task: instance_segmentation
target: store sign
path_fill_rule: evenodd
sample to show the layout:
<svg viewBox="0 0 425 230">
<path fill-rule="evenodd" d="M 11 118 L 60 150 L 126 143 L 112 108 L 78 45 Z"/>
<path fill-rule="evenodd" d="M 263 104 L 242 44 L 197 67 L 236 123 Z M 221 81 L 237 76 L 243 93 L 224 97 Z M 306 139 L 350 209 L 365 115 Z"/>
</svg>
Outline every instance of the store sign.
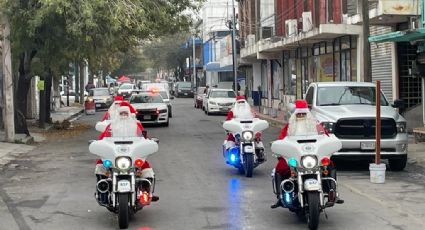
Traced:
<svg viewBox="0 0 425 230">
<path fill-rule="evenodd" d="M 419 0 L 393 0 L 389 1 L 381 0 L 379 3 L 383 14 L 404 15 L 414 15 L 418 14 L 418 4 Z"/>
<path fill-rule="evenodd" d="M 44 80 L 39 80 L 37 83 L 37 88 L 39 91 L 43 91 L 45 87 L 44 86 Z"/>
</svg>

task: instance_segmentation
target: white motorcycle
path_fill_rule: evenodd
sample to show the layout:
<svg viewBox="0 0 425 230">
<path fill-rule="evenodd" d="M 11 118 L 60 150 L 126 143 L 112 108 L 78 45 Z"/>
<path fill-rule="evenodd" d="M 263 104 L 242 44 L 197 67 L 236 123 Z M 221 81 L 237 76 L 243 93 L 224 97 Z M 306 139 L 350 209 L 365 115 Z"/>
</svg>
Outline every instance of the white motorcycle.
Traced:
<svg viewBox="0 0 425 230">
<path fill-rule="evenodd" d="M 102 159 L 103 165 L 99 164 L 96 169 L 96 173 L 103 170 L 102 174 L 97 174 L 98 180 L 96 187 L 95 197 L 100 206 L 104 206 L 110 211 L 118 214 L 119 228 L 128 228 L 129 217 L 146 206 L 152 201 L 152 197 L 155 186 L 155 182 L 153 173 L 147 172 L 153 175 L 143 175 L 146 173 L 140 169 L 148 156 L 158 151 L 158 147 L 157 140 L 152 140 L 141 137 L 127 137 L 123 138 L 115 137 L 107 137 L 102 140 L 96 141 L 90 141 L 89 151 Z"/>
<path fill-rule="evenodd" d="M 269 125 L 267 121 L 256 118 L 248 119 L 243 119 L 236 118 L 223 122 L 223 128 L 233 134 L 235 138 L 235 146 L 228 148 L 227 141 L 224 142 L 223 147 L 223 155 L 226 161 L 226 163 L 238 168 L 239 172 L 247 177 L 252 177 L 253 169 L 265 161 L 264 147 L 260 139 L 261 132 L 269 127 Z"/>
<path fill-rule="evenodd" d="M 308 224 L 309 229 L 317 229 L 319 224 L 319 214 L 326 208 L 331 207 L 336 203 L 343 203 L 343 201 L 337 199 L 337 188 L 336 173 L 333 178 L 328 170 L 330 166 L 332 154 L 341 149 L 342 145 L 340 141 L 333 135 L 309 135 L 307 136 L 287 136 L 285 139 L 272 142 L 271 149 L 275 156 L 285 158 L 291 170 L 291 175 L 289 179 L 283 180 L 278 188 L 273 182 L 273 187 L 275 194 L 280 194 L 280 200 L 284 207 L 301 216 L 305 216 Z"/>
</svg>

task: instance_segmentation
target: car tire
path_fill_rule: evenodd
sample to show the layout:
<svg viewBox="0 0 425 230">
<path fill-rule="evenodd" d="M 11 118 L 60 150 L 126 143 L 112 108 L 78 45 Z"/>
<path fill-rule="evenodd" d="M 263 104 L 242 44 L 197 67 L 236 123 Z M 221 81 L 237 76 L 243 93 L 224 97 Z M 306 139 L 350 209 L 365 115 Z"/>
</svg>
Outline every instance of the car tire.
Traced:
<svg viewBox="0 0 425 230">
<path fill-rule="evenodd" d="M 209 117 L 211 114 L 209 111 L 208 107 L 207 106 L 206 113 Z"/>
<path fill-rule="evenodd" d="M 168 119 L 164 126 L 167 127 L 169 126 L 169 119 Z"/>
<path fill-rule="evenodd" d="M 391 171 L 400 171 L 404 170 L 405 167 L 407 162 L 407 156 L 403 156 L 402 158 L 393 159 L 389 159 L 389 164 Z"/>
</svg>

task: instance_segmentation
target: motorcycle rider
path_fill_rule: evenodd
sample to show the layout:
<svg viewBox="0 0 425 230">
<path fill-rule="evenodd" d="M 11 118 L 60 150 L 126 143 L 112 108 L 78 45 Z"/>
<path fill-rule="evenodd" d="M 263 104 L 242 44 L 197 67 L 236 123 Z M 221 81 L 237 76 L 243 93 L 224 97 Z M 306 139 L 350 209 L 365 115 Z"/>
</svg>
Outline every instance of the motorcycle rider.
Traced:
<svg viewBox="0 0 425 230">
<path fill-rule="evenodd" d="M 117 109 L 118 115 L 104 130 L 99 137 L 99 141 L 106 137 L 138 137 L 143 135 L 147 139 L 146 134 L 142 125 L 138 120 L 131 116 L 131 112 L 129 106 L 122 106 Z M 149 162 L 145 160 L 143 165 L 139 169 L 141 172 L 141 178 L 149 179 L 152 183 L 154 180 L 154 172 Z M 98 179 L 99 178 L 98 174 L 103 175 L 107 170 L 103 167 L 103 162 L 99 159 L 97 162 L 95 173 Z M 159 199 L 157 196 L 153 196 L 151 201 L 156 201 Z"/>
<path fill-rule="evenodd" d="M 295 100 L 295 109 L 288 122 L 282 129 L 278 138 L 280 140 L 284 139 L 286 136 L 305 135 L 314 135 L 321 134 L 329 136 L 328 132 L 321 126 L 311 113 L 305 100 Z M 277 194 L 277 202 L 270 207 L 275 208 L 283 206 L 280 199 L 280 185 L 282 181 L 290 177 L 290 168 L 286 161 L 283 157 L 279 157 L 275 168 L 272 173 Z M 336 180 L 336 170 L 332 161 L 328 167 L 329 175 Z M 334 189 L 330 186 L 331 191 L 329 193 L 329 200 L 342 201 L 342 200 L 338 198 L 336 193 Z"/>
<path fill-rule="evenodd" d="M 111 105 L 107 112 L 105 112 L 104 116 L 103 116 L 101 121 L 108 120 L 113 120 L 117 110 L 120 107 L 125 106 L 129 107 L 132 116 L 136 116 L 135 115 L 137 111 L 134 108 L 129 102 L 124 100 L 122 96 L 116 96 L 115 95 L 113 104 Z"/>
<path fill-rule="evenodd" d="M 228 113 L 226 119 L 226 121 L 232 120 L 233 118 L 248 119 L 252 119 L 256 117 L 255 112 L 254 112 L 249 104 L 246 100 L 244 96 L 236 96 L 236 102 L 234 106 Z M 256 153 L 257 157 L 260 162 L 265 160 L 264 152 L 264 148 L 263 144 L 261 140 L 261 132 L 260 134 L 259 132 L 255 134 L 256 148 Z M 225 143 L 225 147 L 226 151 L 235 146 L 235 140 L 236 142 L 234 135 L 228 131 L 227 136 Z"/>
</svg>

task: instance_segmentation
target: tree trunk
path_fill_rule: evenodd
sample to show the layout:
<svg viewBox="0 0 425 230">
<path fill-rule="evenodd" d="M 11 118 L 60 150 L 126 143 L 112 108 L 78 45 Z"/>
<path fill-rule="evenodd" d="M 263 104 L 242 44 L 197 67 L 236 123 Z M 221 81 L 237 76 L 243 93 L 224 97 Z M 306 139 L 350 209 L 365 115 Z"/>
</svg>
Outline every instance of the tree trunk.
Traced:
<svg viewBox="0 0 425 230">
<path fill-rule="evenodd" d="M 84 95 L 85 89 L 84 85 L 85 77 L 85 65 L 84 61 L 80 61 L 82 62 L 79 62 L 79 66 L 80 72 L 79 71 L 80 85 L 80 95 L 79 93 L 80 100 L 80 104 L 83 104 L 84 100 Z"/>
<path fill-rule="evenodd" d="M 45 112 L 46 117 L 45 118 L 45 122 L 47 123 L 51 123 L 51 105 L 52 107 L 51 99 L 51 95 L 52 81 L 53 75 L 51 70 L 49 69 L 45 78 L 45 97 L 46 101 Z"/>
<path fill-rule="evenodd" d="M 46 115 L 46 84 L 44 85 L 44 89 L 39 91 L 40 93 L 39 104 L 39 126 L 40 128 L 44 128 L 45 127 Z M 41 77 L 40 75 L 40 80 L 43 80 L 45 84 L 47 82 L 45 81 L 46 77 L 45 76 Z"/>
<path fill-rule="evenodd" d="M 31 75 L 29 77 L 31 60 L 33 59 L 36 54 L 36 51 L 25 51 L 20 55 L 19 60 L 19 72 L 18 81 L 16 85 L 16 91 L 15 98 L 16 96 L 15 105 L 15 117 L 18 117 L 20 119 L 15 119 L 15 129 L 16 133 L 25 133 L 29 136 L 29 131 L 28 131 L 26 122 L 27 112 L 27 97 L 31 83 Z"/>
<path fill-rule="evenodd" d="M 80 90 L 79 77 L 81 76 L 80 71 L 81 73 L 81 68 L 80 70 L 78 62 L 76 62 L 74 63 L 75 67 L 75 96 L 76 94 L 75 99 L 75 103 L 79 103 L 79 97 L 78 97 Z"/>
</svg>

